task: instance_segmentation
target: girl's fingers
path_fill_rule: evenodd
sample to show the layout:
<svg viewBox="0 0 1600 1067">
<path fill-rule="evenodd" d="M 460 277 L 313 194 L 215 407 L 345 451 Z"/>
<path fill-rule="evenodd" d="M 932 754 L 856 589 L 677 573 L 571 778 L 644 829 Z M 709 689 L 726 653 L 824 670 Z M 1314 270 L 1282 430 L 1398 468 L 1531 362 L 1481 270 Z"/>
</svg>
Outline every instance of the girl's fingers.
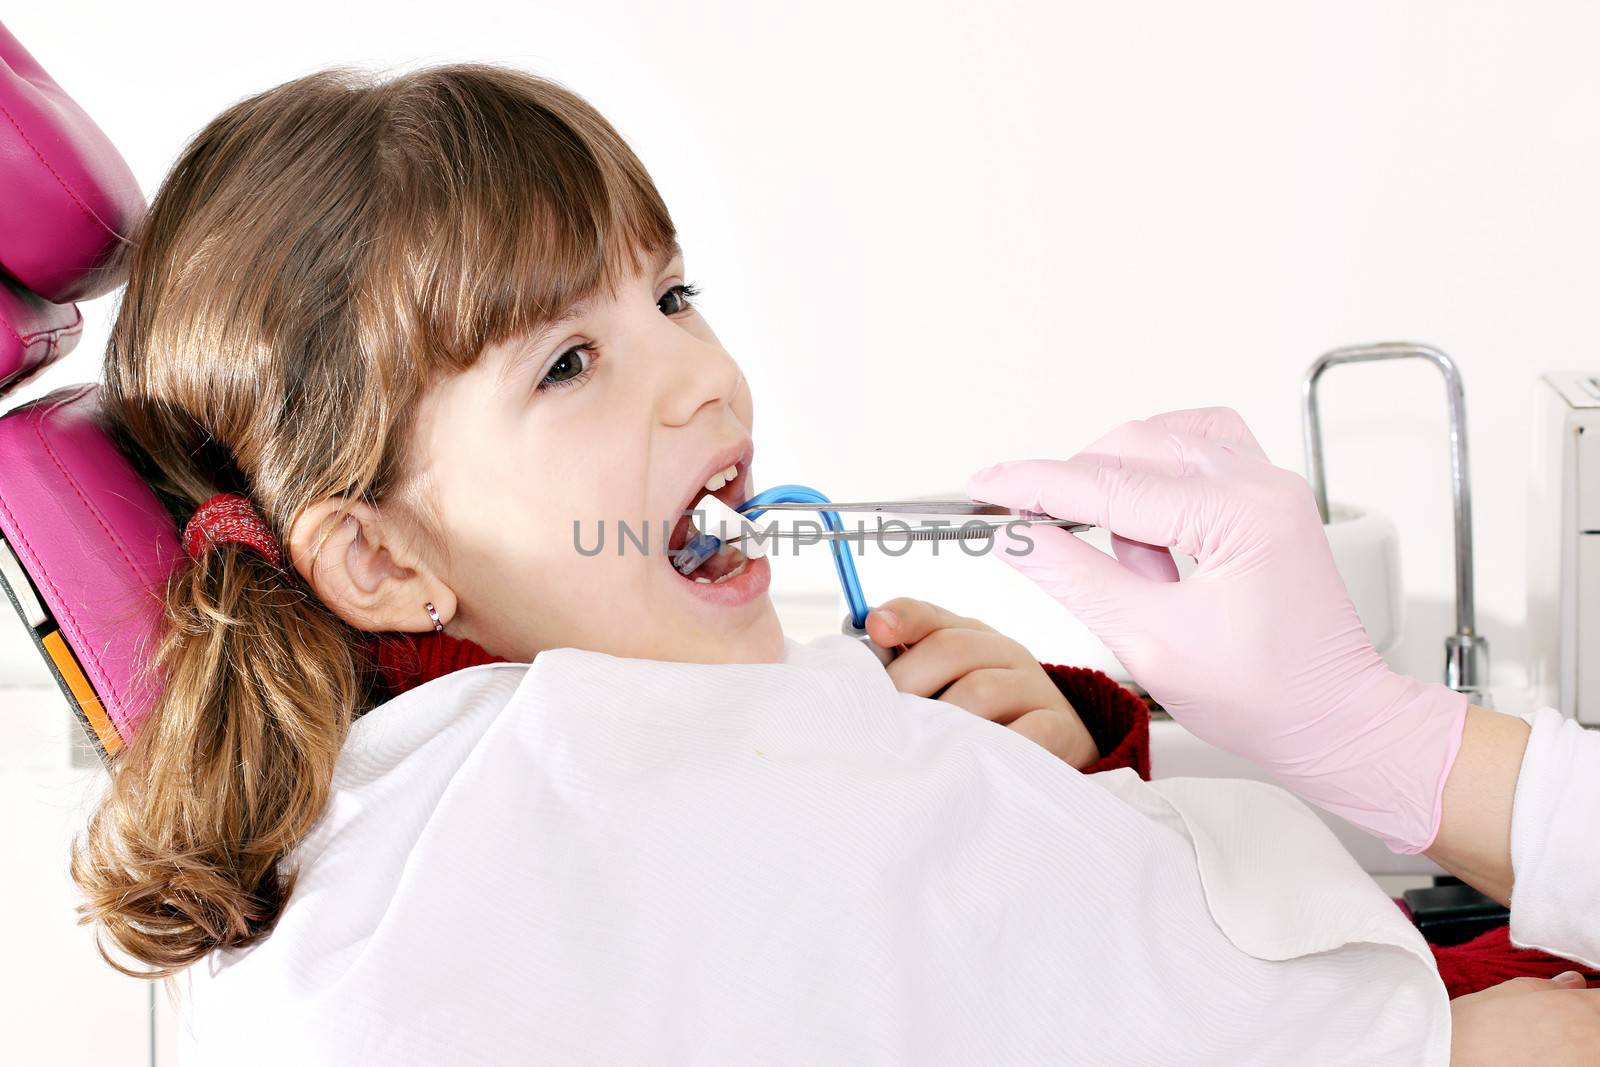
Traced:
<svg viewBox="0 0 1600 1067">
<path fill-rule="evenodd" d="M 1019 646 L 999 633 L 945 627 L 918 641 L 890 662 L 886 668 L 891 680 L 900 691 L 931 698 L 946 686 L 973 672 L 986 668 L 1017 668 Z"/>
<path fill-rule="evenodd" d="M 897 644 L 910 645 L 922 640 L 937 630 L 951 628 L 993 632 L 991 628 L 977 620 L 957 615 L 935 604 L 909 597 L 898 597 L 878 606 L 867 617 L 867 631 L 875 642 L 885 647 Z"/>
<path fill-rule="evenodd" d="M 1059 692 L 1047 676 L 1040 672 L 1034 677 L 1013 667 L 989 667 L 970 672 L 953 683 L 938 699 L 955 705 L 975 715 L 1007 726 L 1023 714 L 1062 701 Z"/>
</svg>

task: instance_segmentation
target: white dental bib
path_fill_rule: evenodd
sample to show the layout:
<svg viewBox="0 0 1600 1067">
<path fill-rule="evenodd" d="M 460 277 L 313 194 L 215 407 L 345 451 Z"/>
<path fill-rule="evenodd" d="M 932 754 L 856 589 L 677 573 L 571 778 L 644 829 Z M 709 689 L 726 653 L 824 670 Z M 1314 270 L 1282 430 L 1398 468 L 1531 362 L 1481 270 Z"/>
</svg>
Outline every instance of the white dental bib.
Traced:
<svg viewBox="0 0 1600 1067">
<path fill-rule="evenodd" d="M 1425 942 L 1312 813 L 1285 792 L 1251 781 L 1181 779 L 1145 784 L 1130 770 L 1084 777 L 1024 737 L 949 704 L 898 693 L 868 648 L 836 635 L 803 645 L 788 639 L 782 664 L 704 665 L 637 660 L 566 648 L 542 653 L 533 665 L 487 665 L 448 675 L 406 693 L 358 720 L 341 756 L 328 812 L 296 853 L 301 877 L 273 934 L 251 949 L 215 953 L 184 973 L 183 1064 L 418 1065 L 540 1063 L 786 1063 L 1447 1064 L 1449 1005 Z"/>
</svg>

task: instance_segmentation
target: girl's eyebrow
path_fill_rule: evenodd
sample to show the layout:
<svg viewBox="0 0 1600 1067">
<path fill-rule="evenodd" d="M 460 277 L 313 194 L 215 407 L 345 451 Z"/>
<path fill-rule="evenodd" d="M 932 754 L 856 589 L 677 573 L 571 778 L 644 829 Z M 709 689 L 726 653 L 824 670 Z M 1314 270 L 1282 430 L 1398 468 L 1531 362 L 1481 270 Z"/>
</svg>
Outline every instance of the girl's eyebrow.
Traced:
<svg viewBox="0 0 1600 1067">
<path fill-rule="evenodd" d="M 519 346 L 515 356 L 506 362 L 504 371 L 499 377 L 499 384 L 503 384 L 525 364 L 532 361 L 559 332 L 572 323 L 588 314 L 594 304 L 593 297 L 588 297 L 574 302 L 556 319 L 551 321 L 535 335 Z M 682 254 L 682 248 L 675 236 L 658 254 L 654 269 L 656 274 L 663 270 L 676 258 Z"/>
</svg>

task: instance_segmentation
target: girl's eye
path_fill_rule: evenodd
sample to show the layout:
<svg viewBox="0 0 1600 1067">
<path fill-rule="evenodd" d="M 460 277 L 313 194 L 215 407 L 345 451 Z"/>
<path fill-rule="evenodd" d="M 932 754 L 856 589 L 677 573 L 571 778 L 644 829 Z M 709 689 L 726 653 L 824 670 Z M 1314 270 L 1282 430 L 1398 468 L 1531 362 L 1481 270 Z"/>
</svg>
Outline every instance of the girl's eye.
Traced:
<svg viewBox="0 0 1600 1067">
<path fill-rule="evenodd" d="M 538 387 L 541 391 L 548 388 L 560 388 L 575 385 L 588 378 L 596 358 L 594 351 L 595 347 L 593 342 L 587 342 L 564 351 L 551 367 Z"/>
<path fill-rule="evenodd" d="M 587 342 L 565 350 L 551 366 L 535 391 L 542 391 L 578 385 L 589 378 L 598 356 L 594 342 Z M 673 285 L 658 301 L 658 309 L 667 316 L 680 314 L 693 308 L 690 298 L 700 295 L 701 290 L 692 283 Z"/>
<path fill-rule="evenodd" d="M 701 290 L 695 285 L 688 283 L 681 283 L 670 288 L 658 301 L 658 307 L 663 314 L 671 316 L 687 310 L 693 306 L 689 299 L 700 294 Z"/>
</svg>

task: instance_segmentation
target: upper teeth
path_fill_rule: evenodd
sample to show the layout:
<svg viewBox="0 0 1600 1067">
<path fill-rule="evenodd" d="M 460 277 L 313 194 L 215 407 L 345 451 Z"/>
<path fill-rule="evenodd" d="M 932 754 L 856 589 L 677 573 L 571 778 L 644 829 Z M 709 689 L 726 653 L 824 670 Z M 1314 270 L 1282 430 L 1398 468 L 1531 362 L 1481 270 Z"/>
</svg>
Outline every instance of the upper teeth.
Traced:
<svg viewBox="0 0 1600 1067">
<path fill-rule="evenodd" d="M 735 464 L 713 475 L 706 481 L 704 488 L 709 492 L 715 492 L 734 479 L 737 473 L 737 465 Z"/>
</svg>

